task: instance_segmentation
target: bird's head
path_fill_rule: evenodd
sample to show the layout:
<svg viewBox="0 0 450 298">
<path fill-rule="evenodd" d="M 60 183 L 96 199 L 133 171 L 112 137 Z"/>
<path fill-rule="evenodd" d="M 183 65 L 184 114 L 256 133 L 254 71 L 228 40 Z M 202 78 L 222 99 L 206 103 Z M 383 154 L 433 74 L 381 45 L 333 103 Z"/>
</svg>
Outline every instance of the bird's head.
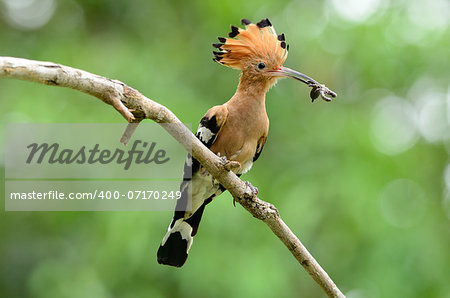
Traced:
<svg viewBox="0 0 450 298">
<path fill-rule="evenodd" d="M 219 43 L 214 43 L 215 51 L 213 51 L 214 56 L 213 60 L 223 65 L 233 68 L 241 70 L 244 78 L 250 82 L 263 82 L 267 88 L 275 84 L 278 79 L 284 77 L 290 77 L 303 82 L 314 89 L 311 90 L 311 97 L 313 100 L 320 95 L 325 100 L 330 101 L 330 97 L 336 97 L 335 93 L 313 79 L 303 74 L 283 66 L 288 54 L 289 46 L 286 42 L 284 34 L 277 35 L 277 34 L 270 21 L 266 18 L 255 24 L 245 18 L 240 21 L 245 26 L 245 30 L 232 25 L 230 34 L 228 34 L 229 38 L 218 37 Z"/>
</svg>

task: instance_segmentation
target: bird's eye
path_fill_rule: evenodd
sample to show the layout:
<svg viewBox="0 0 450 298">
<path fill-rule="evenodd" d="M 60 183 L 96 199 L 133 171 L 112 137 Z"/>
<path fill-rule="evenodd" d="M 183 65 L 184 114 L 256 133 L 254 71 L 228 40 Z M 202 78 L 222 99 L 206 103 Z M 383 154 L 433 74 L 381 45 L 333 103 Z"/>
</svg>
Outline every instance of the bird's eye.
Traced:
<svg viewBox="0 0 450 298">
<path fill-rule="evenodd" d="M 261 70 L 265 68 L 266 68 L 266 67 L 265 63 L 261 62 L 257 64 L 258 69 Z"/>
</svg>

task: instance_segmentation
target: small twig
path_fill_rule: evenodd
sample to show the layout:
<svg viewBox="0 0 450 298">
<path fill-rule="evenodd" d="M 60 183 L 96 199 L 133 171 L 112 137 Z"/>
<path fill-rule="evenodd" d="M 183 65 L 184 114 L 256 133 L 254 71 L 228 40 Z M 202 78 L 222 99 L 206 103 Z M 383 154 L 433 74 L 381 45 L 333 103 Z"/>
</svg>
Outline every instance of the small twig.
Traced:
<svg viewBox="0 0 450 298">
<path fill-rule="evenodd" d="M 234 165 L 230 164 L 224 166 L 223 160 L 205 147 L 179 119 L 167 108 L 151 100 L 132 88 L 119 81 L 109 79 L 77 69 L 49 62 L 45 62 L 9 57 L 0 57 L 0 77 L 6 77 L 36 82 L 48 85 L 67 87 L 92 95 L 113 106 L 129 122 L 138 122 L 144 118 L 153 120 L 158 123 L 170 123 L 174 125 L 162 125 L 186 150 L 192 149 L 192 155 L 232 194 L 233 198 L 255 217 L 265 222 L 285 245 L 298 261 L 320 286 L 329 297 L 345 297 L 326 273 L 280 217 L 278 211 L 273 205 L 263 201 L 257 197 L 257 191 L 249 182 L 245 183 L 241 180 L 230 170 Z M 134 123 L 127 128 L 122 139 L 127 141 L 136 127 Z M 327 95 L 334 96 L 321 86 L 317 86 L 321 96 L 325 99 Z"/>
<path fill-rule="evenodd" d="M 137 128 L 137 127 L 141 121 L 140 119 L 139 121 L 130 123 L 129 122 L 126 128 L 121 137 L 120 142 L 124 144 L 125 145 L 127 145 L 132 136 Z"/>
</svg>

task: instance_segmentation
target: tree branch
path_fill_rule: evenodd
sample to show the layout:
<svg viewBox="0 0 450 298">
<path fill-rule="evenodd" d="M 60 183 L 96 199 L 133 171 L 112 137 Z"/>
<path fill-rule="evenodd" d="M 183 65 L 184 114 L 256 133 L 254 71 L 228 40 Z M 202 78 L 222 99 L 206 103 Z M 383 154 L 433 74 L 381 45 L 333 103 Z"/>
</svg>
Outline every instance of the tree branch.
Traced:
<svg viewBox="0 0 450 298">
<path fill-rule="evenodd" d="M 47 85 L 67 87 L 95 96 L 104 102 L 111 105 L 130 123 L 138 123 L 144 119 L 150 119 L 158 123 L 170 123 L 174 125 L 162 126 L 187 150 L 191 148 L 193 156 L 232 194 L 233 198 L 255 217 L 265 222 L 285 245 L 298 261 L 319 285 L 329 297 L 345 297 L 305 247 L 280 217 L 278 211 L 273 205 L 258 198 L 256 189 L 249 183 L 241 180 L 231 171 L 227 162 L 217 156 L 202 144 L 184 124 L 167 108 L 149 99 L 136 90 L 119 81 L 106 78 L 81 70 L 49 62 L 36 61 L 10 57 L 0 57 L 0 77 L 6 77 L 36 82 Z M 135 129 L 134 125 L 129 125 L 122 138 L 123 143 L 127 141 Z"/>
</svg>

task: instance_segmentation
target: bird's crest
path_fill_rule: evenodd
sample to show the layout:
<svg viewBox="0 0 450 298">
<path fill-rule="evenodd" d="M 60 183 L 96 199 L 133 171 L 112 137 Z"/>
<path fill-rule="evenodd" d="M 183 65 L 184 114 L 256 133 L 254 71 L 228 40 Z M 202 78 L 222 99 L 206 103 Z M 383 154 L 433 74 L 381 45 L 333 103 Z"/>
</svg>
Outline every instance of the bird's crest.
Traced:
<svg viewBox="0 0 450 298">
<path fill-rule="evenodd" d="M 275 63 L 280 65 L 286 60 L 289 47 L 286 43 L 284 34 L 277 35 L 269 20 L 266 18 L 255 24 L 245 18 L 240 21 L 245 26 L 245 30 L 232 25 L 230 34 L 228 34 L 229 38 L 218 37 L 219 42 L 212 45 L 219 50 L 213 52 L 214 56 L 213 60 L 226 66 L 243 70 L 242 64 L 245 60 L 258 58 L 269 59 Z"/>
</svg>

